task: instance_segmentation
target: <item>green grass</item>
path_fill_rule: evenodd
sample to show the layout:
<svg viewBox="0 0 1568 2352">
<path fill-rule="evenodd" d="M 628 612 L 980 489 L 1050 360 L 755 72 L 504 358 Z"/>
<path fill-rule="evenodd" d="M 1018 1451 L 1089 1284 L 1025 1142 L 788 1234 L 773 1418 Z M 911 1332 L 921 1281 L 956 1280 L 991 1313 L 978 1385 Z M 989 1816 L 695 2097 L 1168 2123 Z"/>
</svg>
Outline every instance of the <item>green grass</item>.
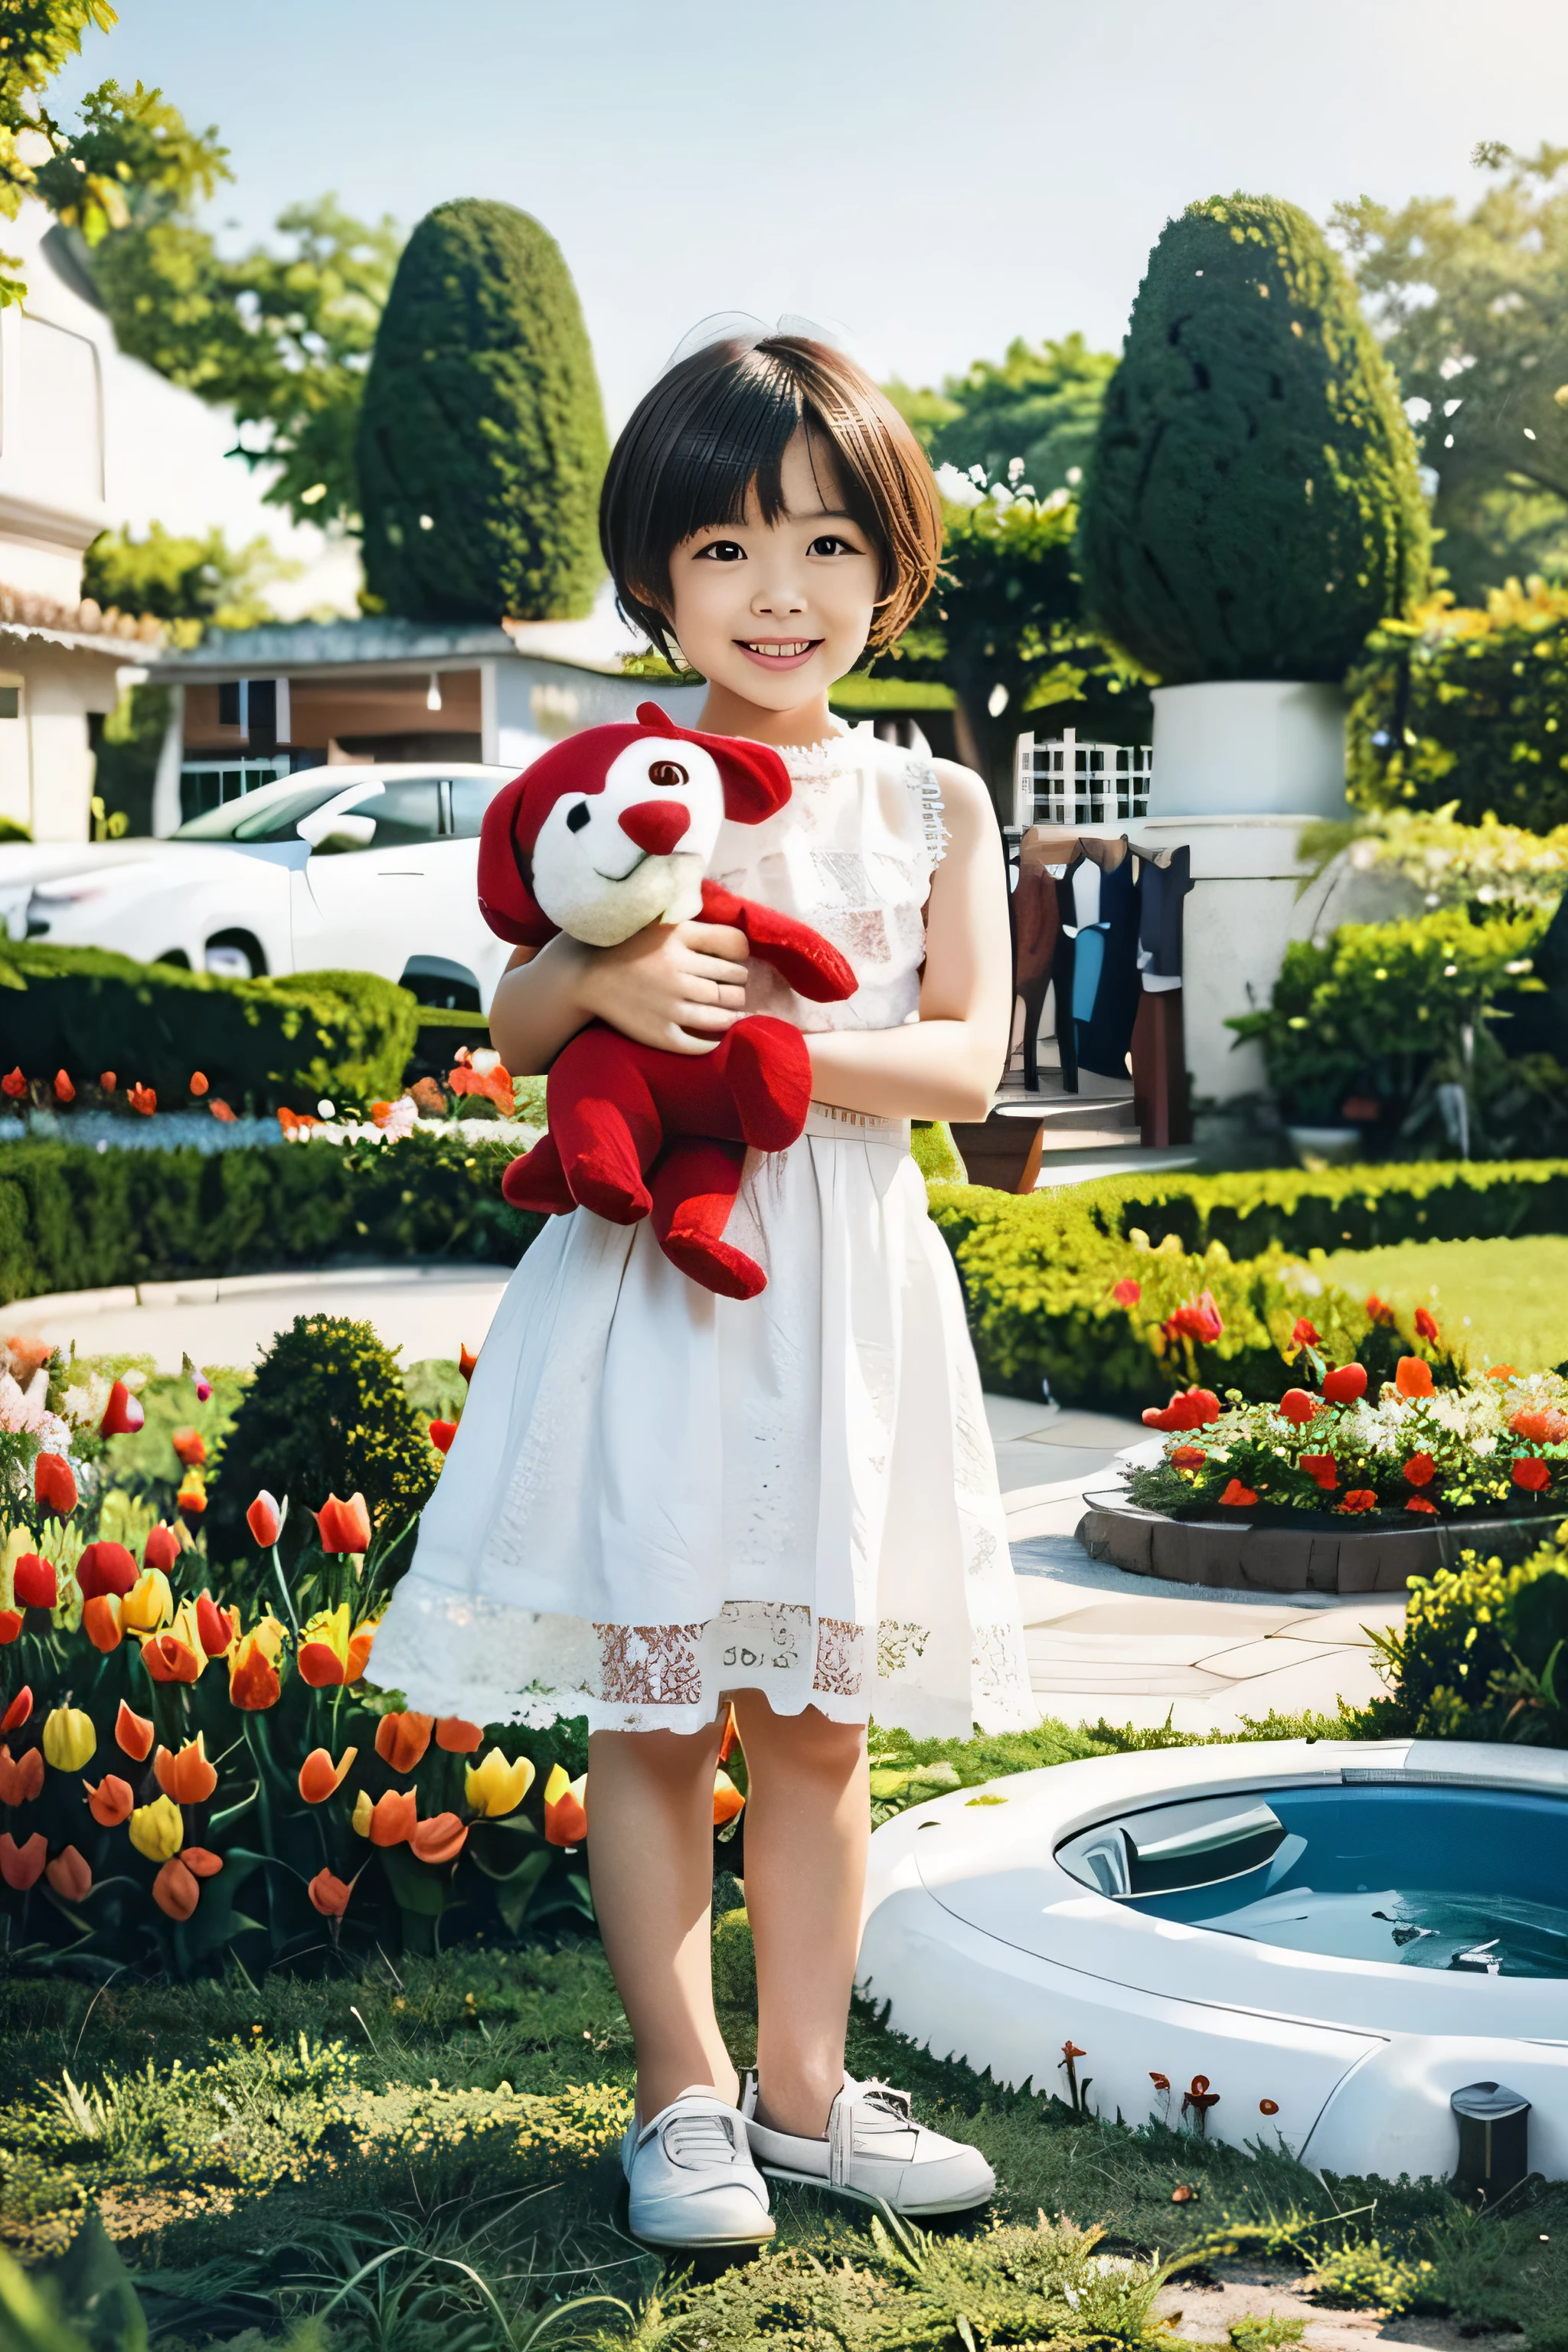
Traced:
<svg viewBox="0 0 1568 2352">
<path fill-rule="evenodd" d="M 1363 1297 L 1373 1290 L 1401 1309 L 1427 1307 L 1446 1337 L 1461 1338 L 1473 1363 L 1508 1362 L 1522 1372 L 1552 1369 L 1568 1359 L 1568 1236 L 1416 1243 L 1368 1251 L 1313 1255 L 1312 1266 L 1327 1281 Z"/>
</svg>

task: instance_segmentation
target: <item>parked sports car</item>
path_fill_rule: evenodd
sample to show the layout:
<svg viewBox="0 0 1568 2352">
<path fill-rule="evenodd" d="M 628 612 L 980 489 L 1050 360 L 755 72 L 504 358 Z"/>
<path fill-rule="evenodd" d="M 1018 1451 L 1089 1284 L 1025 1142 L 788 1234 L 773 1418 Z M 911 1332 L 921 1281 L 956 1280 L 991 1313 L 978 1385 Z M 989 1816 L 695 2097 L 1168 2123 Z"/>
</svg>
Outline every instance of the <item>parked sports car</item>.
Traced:
<svg viewBox="0 0 1568 2352">
<path fill-rule="evenodd" d="M 476 888 L 478 837 L 488 800 L 515 772 L 510 768 L 449 762 L 433 767 L 345 765 L 314 768 L 259 787 L 190 821 L 165 840 L 0 845 L 0 918 L 11 937 L 110 949 L 136 958 L 241 978 L 318 969 L 364 969 L 401 982 L 427 1003 L 486 1010 L 510 951 L 479 916 Z"/>
</svg>

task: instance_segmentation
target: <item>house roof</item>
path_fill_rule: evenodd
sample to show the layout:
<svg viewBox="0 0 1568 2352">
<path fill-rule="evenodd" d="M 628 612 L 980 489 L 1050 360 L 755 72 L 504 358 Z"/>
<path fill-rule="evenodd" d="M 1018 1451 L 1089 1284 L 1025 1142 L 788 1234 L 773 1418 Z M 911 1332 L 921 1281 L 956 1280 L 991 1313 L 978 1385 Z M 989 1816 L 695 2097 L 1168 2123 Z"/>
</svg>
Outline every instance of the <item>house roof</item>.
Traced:
<svg viewBox="0 0 1568 2352">
<path fill-rule="evenodd" d="M 523 656 L 618 677 L 626 656 L 646 649 L 646 641 L 619 618 L 607 583 L 590 614 L 582 619 L 534 622 L 507 620 L 499 624 L 421 622 L 393 615 L 267 624 L 238 631 L 209 629 L 200 645 L 185 651 L 166 653 L 150 666 L 152 676 L 167 682 L 236 677 L 367 665 L 416 667 L 466 658 Z"/>
</svg>

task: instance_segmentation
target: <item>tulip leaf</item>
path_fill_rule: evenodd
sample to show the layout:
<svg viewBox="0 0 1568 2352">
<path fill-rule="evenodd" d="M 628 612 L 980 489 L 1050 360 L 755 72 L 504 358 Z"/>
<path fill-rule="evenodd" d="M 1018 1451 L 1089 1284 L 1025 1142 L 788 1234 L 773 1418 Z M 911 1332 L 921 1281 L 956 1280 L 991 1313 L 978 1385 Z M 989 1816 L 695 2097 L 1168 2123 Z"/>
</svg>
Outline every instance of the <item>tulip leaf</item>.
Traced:
<svg viewBox="0 0 1568 2352">
<path fill-rule="evenodd" d="M 492 1832 L 512 1829 L 510 1821 L 477 1825 L 470 1836 L 468 1850 L 481 1873 L 493 1880 L 510 1882 L 532 1866 L 548 1862 L 550 1850 L 542 1845 L 536 1832 L 532 1833 L 529 1850 L 519 1858 L 515 1853 L 504 1853 L 498 1842 L 492 1840 Z"/>
<path fill-rule="evenodd" d="M 424 1918 L 438 1919 L 447 1906 L 444 1884 L 403 1846 L 392 1846 L 381 1849 L 381 1859 L 390 1889 L 400 1909 Z"/>
<path fill-rule="evenodd" d="M 521 1935 L 535 1894 L 549 1867 L 551 1857 L 549 1849 L 541 1847 L 529 1853 L 516 1868 L 504 1875 L 492 1871 L 487 1874 L 502 1879 L 497 1897 L 497 1907 L 505 1925 L 515 1937 Z"/>
<path fill-rule="evenodd" d="M 259 1780 L 251 1783 L 247 1790 L 233 1802 L 211 1815 L 209 1822 L 209 1835 L 215 1838 L 241 1816 L 256 1803 L 259 1791 Z"/>
</svg>

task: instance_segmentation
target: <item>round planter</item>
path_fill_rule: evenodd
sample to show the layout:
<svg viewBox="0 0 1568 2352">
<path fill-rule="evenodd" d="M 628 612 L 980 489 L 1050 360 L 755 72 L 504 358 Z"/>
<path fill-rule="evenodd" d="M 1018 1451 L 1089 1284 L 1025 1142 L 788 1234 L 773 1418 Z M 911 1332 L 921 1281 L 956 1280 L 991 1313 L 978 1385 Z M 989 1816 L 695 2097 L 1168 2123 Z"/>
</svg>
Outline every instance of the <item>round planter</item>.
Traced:
<svg viewBox="0 0 1568 2352">
<path fill-rule="evenodd" d="M 1350 1127 L 1287 1127 L 1285 1132 L 1302 1167 L 1310 1170 L 1352 1164 L 1363 1156 L 1365 1148 L 1362 1129 Z"/>
<path fill-rule="evenodd" d="M 1154 725 L 1149 818 L 1271 814 L 1330 818 L 1345 815 L 1344 695 L 1333 686 L 1290 681 L 1243 680 L 1153 688 Z"/>
<path fill-rule="evenodd" d="M 1272 1592 L 1401 1592 L 1411 1577 L 1428 1577 L 1455 1563 L 1463 1549 L 1483 1549 L 1517 1538 L 1529 1522 L 1509 1517 L 1442 1522 L 1435 1526 L 1257 1526 L 1228 1517 L 1224 1521 L 1178 1520 L 1121 1504 L 1092 1507 L 1079 1521 L 1076 1534 L 1090 1557 L 1126 1570 L 1177 1583 Z M 1561 1520 L 1558 1513 L 1538 1522 L 1542 1534 Z"/>
</svg>

